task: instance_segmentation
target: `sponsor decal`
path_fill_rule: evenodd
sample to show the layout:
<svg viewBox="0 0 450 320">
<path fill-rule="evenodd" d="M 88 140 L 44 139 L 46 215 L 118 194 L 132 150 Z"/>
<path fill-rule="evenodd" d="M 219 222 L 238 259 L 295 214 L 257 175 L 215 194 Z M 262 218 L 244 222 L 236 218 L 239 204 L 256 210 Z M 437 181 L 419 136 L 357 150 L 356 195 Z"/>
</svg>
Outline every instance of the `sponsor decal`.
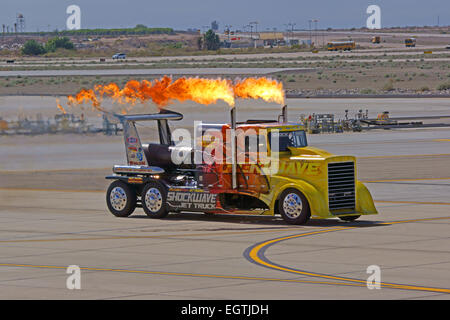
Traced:
<svg viewBox="0 0 450 320">
<path fill-rule="evenodd" d="M 167 202 L 171 207 L 180 209 L 201 210 L 212 210 L 216 208 L 216 200 L 217 194 L 213 194 L 204 192 L 189 192 L 169 191 L 167 195 Z"/>
<path fill-rule="evenodd" d="M 301 174 L 311 175 L 316 176 L 314 175 L 319 175 L 320 171 L 319 169 L 320 165 L 320 163 L 298 162 L 297 161 L 285 162 L 284 161 L 280 163 L 279 171 L 281 174 L 288 175 L 303 175 Z"/>
<path fill-rule="evenodd" d="M 137 184 L 141 184 L 143 183 L 143 179 L 138 177 L 132 177 L 128 178 L 128 183 Z"/>
<path fill-rule="evenodd" d="M 132 146 L 130 146 L 129 145 L 128 150 L 137 152 L 137 148 Z"/>
<path fill-rule="evenodd" d="M 139 153 L 136 153 L 136 156 L 139 161 L 143 161 L 143 154 L 141 152 L 137 152 Z"/>
<path fill-rule="evenodd" d="M 129 161 L 129 164 L 132 165 L 143 165 L 143 163 L 138 161 Z M 134 171 L 133 169 L 132 171 Z"/>
<path fill-rule="evenodd" d="M 133 137 L 128 137 L 127 140 L 128 143 L 132 144 L 136 144 L 137 142 L 137 138 Z"/>
</svg>

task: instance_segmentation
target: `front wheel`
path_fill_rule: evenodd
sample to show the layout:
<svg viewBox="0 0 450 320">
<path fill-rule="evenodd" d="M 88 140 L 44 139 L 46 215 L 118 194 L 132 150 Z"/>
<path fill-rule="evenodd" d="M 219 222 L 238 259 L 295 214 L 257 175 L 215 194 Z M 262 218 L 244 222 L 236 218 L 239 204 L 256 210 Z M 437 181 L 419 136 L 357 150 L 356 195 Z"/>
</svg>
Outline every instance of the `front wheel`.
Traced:
<svg viewBox="0 0 450 320">
<path fill-rule="evenodd" d="M 296 225 L 301 224 L 305 224 L 309 220 L 310 216 L 310 208 L 308 202 L 306 198 L 302 193 L 295 189 L 287 189 L 281 193 L 278 203 L 278 209 L 283 219 L 289 224 L 294 224 Z"/>
<path fill-rule="evenodd" d="M 136 201 L 137 199 L 135 190 L 125 183 L 121 181 L 113 181 L 107 190 L 106 199 L 108 208 L 113 215 L 117 217 L 126 217 L 132 214 L 136 207 Z"/>
<path fill-rule="evenodd" d="M 146 214 L 151 218 L 164 218 L 168 213 L 166 200 L 167 198 L 167 192 L 165 186 L 158 182 L 149 182 L 144 188 L 142 192 L 141 198 L 142 206 Z"/>
</svg>

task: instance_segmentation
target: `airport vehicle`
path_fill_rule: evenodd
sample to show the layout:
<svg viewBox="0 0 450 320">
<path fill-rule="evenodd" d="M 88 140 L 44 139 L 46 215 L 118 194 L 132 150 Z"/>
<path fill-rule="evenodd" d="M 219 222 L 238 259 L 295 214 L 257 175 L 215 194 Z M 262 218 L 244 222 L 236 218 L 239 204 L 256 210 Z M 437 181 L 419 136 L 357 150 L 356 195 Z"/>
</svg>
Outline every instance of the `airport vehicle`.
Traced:
<svg viewBox="0 0 450 320">
<path fill-rule="evenodd" d="M 409 38 L 405 39 L 405 46 L 408 47 L 415 47 L 416 45 L 416 39 L 414 38 Z"/>
<path fill-rule="evenodd" d="M 124 53 L 117 53 L 113 55 L 112 58 L 113 59 L 126 59 L 126 54 Z"/>
<path fill-rule="evenodd" d="M 375 121 L 374 119 L 374 124 L 389 124 L 387 125 L 397 124 L 397 121 L 390 118 L 389 115 L 389 111 L 384 111 L 384 112 L 377 115 L 377 119 Z"/>
<path fill-rule="evenodd" d="M 304 224 L 311 218 L 339 218 L 346 221 L 353 221 L 362 215 L 377 214 L 369 189 L 356 179 L 356 159 L 352 156 L 339 156 L 308 145 L 304 128 L 301 124 L 287 122 L 287 106 L 277 120 L 248 120 L 244 122 L 236 122 L 236 108 L 231 109 L 231 124 L 203 124 L 194 128 L 194 147 L 182 145 L 174 138 L 176 131 L 171 132 L 168 122 L 182 120 L 182 114 L 162 109 L 158 114 L 128 115 L 115 115 L 122 122 L 127 159 L 127 165 L 114 165 L 113 174 L 105 178 L 113 180 L 107 191 L 106 199 L 109 210 L 114 216 L 125 217 L 133 213 L 136 207 L 141 207 L 150 218 L 163 218 L 170 212 L 198 212 L 218 214 L 279 215 L 289 224 Z M 135 124 L 140 121 L 156 121 L 159 134 L 159 143 L 141 144 Z M 214 158 L 208 161 L 206 155 L 214 154 L 223 153 L 225 161 L 221 162 Z"/>
<path fill-rule="evenodd" d="M 327 44 L 327 50 L 330 51 L 340 51 L 338 50 L 346 51 L 350 51 L 356 48 L 356 44 L 355 41 L 332 41 Z"/>
<path fill-rule="evenodd" d="M 380 44 L 381 42 L 381 37 L 379 36 L 374 36 L 371 41 L 373 44 Z"/>
</svg>

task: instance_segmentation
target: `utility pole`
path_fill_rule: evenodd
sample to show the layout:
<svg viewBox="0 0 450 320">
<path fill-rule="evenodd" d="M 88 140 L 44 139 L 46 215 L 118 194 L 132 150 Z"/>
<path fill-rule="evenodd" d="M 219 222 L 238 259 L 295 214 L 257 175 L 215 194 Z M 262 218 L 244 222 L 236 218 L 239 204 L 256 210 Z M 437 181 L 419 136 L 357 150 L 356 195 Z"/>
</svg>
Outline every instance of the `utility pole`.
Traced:
<svg viewBox="0 0 450 320">
<path fill-rule="evenodd" d="M 289 22 L 291 23 L 286 24 L 289 37 L 289 42 L 291 46 L 292 44 L 292 42 L 294 34 L 294 25 L 295 27 L 296 23 Z"/>
<path fill-rule="evenodd" d="M 310 44 L 312 47 L 312 24 L 314 21 L 315 25 L 315 41 L 317 41 L 317 34 L 316 36 L 317 30 L 317 24 L 318 20 L 316 19 L 312 19 L 308 20 L 309 22 L 310 39 Z"/>
<path fill-rule="evenodd" d="M 230 40 L 230 34 L 231 30 L 229 29 L 233 26 L 231 25 L 225 25 L 225 29 L 226 27 L 225 31 L 226 29 L 228 33 L 228 43 Z"/>
<path fill-rule="evenodd" d="M 319 20 L 316 19 L 314 20 L 315 24 L 315 44 L 318 43 L 318 37 L 317 28 L 317 24 Z"/>
<path fill-rule="evenodd" d="M 312 44 L 312 36 L 311 25 L 313 20 L 308 20 L 309 24 L 310 41 L 310 47 Z"/>
<path fill-rule="evenodd" d="M 291 36 L 292 40 L 294 36 L 294 26 L 297 24 L 295 23 L 291 23 Z"/>
<path fill-rule="evenodd" d="M 251 22 L 249 24 L 251 28 L 251 36 L 253 32 L 252 33 L 253 26 L 254 24 L 255 28 L 255 33 L 257 33 L 257 28 L 258 22 L 257 21 Z M 253 37 L 252 38 L 253 40 Z"/>
</svg>

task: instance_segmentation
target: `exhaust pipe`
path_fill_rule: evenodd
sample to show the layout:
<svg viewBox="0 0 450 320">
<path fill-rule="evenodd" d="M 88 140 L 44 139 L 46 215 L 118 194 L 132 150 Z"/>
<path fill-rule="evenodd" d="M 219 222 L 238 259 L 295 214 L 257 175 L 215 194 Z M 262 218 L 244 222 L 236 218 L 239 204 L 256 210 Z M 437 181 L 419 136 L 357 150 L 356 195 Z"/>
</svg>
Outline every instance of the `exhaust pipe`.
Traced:
<svg viewBox="0 0 450 320">
<path fill-rule="evenodd" d="M 237 154 L 236 149 L 237 149 L 236 142 L 236 107 L 231 108 L 231 145 L 232 167 L 232 189 L 237 189 L 237 163 L 236 158 Z"/>
<path fill-rule="evenodd" d="M 284 105 L 282 108 L 282 113 L 283 121 L 284 123 L 288 122 L 288 114 L 287 105 Z"/>
<path fill-rule="evenodd" d="M 288 116 L 287 113 L 287 105 L 285 105 L 282 107 L 282 111 L 281 113 L 278 117 L 278 122 L 285 123 L 288 121 L 287 116 Z"/>
</svg>

